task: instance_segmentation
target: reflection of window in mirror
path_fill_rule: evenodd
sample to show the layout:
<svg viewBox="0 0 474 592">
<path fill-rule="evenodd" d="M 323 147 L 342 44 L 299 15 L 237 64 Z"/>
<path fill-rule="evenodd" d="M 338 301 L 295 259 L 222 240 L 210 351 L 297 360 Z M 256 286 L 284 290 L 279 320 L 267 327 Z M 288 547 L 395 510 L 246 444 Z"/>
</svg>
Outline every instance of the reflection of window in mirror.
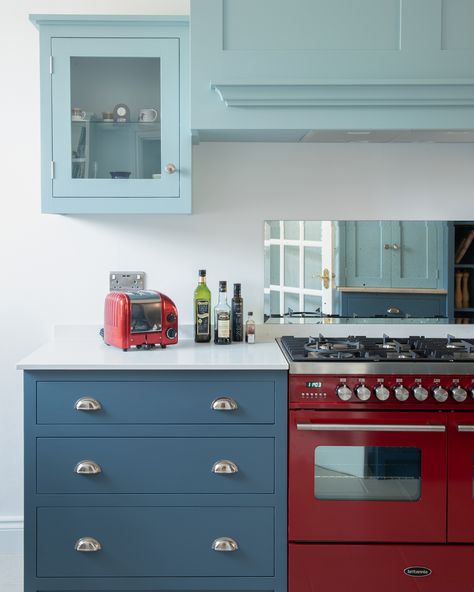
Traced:
<svg viewBox="0 0 474 592">
<path fill-rule="evenodd" d="M 296 319 L 304 315 L 312 317 L 319 322 L 323 319 L 368 319 L 372 322 L 421 320 L 425 322 L 447 322 L 449 316 L 454 317 L 454 256 L 448 254 L 448 246 L 453 241 L 457 224 L 440 221 L 284 221 L 274 220 L 265 222 L 264 248 L 265 258 L 264 301 L 265 318 L 287 318 Z"/>
</svg>

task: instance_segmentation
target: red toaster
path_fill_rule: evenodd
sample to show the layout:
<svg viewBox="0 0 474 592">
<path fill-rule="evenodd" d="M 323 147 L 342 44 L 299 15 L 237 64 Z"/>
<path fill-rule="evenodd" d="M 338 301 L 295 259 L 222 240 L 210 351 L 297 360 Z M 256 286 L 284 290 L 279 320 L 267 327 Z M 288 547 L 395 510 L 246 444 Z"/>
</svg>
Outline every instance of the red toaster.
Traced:
<svg viewBox="0 0 474 592">
<path fill-rule="evenodd" d="M 122 292 L 112 292 L 108 294 L 105 301 L 104 320 L 104 327 L 101 333 L 106 344 L 116 346 L 126 351 L 133 346 L 140 348 L 152 348 L 159 344 L 162 348 L 178 342 L 178 313 L 175 305 L 170 298 L 160 292 L 152 290 L 131 290 Z"/>
</svg>

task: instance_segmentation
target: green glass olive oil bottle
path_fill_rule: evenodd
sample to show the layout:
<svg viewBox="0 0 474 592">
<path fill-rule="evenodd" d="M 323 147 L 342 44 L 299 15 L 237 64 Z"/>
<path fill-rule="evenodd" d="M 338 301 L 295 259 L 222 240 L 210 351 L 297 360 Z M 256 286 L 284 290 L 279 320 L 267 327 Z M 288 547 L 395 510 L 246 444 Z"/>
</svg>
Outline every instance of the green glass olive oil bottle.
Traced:
<svg viewBox="0 0 474 592">
<path fill-rule="evenodd" d="M 211 338 L 211 293 L 206 284 L 206 270 L 199 270 L 199 282 L 194 292 L 194 338 L 195 342 L 209 342 Z"/>
</svg>

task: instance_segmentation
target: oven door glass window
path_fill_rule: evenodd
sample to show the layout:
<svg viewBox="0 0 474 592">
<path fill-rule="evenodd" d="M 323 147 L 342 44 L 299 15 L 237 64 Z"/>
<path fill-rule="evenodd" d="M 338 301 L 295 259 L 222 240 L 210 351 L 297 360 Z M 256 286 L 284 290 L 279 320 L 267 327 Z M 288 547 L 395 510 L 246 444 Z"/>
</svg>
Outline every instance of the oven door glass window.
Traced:
<svg viewBox="0 0 474 592">
<path fill-rule="evenodd" d="M 314 459 L 315 468 L 314 491 L 315 498 L 321 500 L 370 501 L 376 500 L 391 501 L 418 501 L 421 496 L 421 449 L 411 447 L 317 446 L 315 450 Z"/>
</svg>

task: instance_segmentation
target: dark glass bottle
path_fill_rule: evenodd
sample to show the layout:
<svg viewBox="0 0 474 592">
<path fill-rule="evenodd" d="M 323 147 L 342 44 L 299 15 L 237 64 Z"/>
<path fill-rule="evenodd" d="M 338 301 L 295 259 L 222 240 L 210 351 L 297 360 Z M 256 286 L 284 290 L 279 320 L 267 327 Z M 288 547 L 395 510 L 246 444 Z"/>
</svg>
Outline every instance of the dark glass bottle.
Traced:
<svg viewBox="0 0 474 592">
<path fill-rule="evenodd" d="M 194 292 L 194 338 L 195 342 L 209 342 L 211 338 L 211 293 L 206 284 L 206 270 L 199 270 L 199 282 Z"/>
<path fill-rule="evenodd" d="M 234 286 L 234 294 L 231 303 L 232 325 L 232 341 L 237 342 L 242 342 L 244 334 L 243 321 L 243 300 L 241 296 L 241 284 L 237 282 Z"/>
<path fill-rule="evenodd" d="M 227 281 L 219 281 L 219 300 L 214 309 L 214 342 L 217 344 L 231 344 L 231 310 L 227 301 Z"/>
</svg>

